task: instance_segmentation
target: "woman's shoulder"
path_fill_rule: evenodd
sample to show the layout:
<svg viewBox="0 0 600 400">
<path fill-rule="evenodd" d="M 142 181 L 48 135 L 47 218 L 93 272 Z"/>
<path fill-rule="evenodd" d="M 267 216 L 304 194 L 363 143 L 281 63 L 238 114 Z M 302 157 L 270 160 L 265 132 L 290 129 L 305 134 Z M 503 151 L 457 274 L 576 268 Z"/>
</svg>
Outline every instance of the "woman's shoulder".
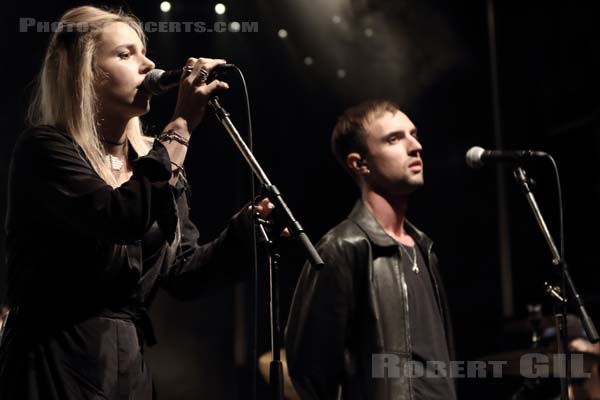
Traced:
<svg viewBox="0 0 600 400">
<path fill-rule="evenodd" d="M 42 139 L 51 138 L 56 137 L 54 138 L 60 139 L 64 138 L 72 141 L 72 137 L 66 130 L 56 126 L 48 125 L 34 125 L 26 128 L 21 134 L 19 138 L 21 140 Z"/>
<path fill-rule="evenodd" d="M 47 125 L 39 125 L 26 128 L 18 137 L 13 148 L 13 158 L 18 159 L 29 159 L 30 157 L 39 158 L 37 157 L 45 158 L 50 154 L 62 154 L 77 153 L 77 146 L 70 134 L 65 130 L 58 127 Z"/>
<path fill-rule="evenodd" d="M 47 125 L 37 125 L 28 127 L 19 135 L 16 142 L 15 149 L 18 149 L 22 147 L 40 147 L 51 146 L 57 144 L 67 144 L 74 143 L 72 136 L 65 130 L 55 126 Z"/>
</svg>

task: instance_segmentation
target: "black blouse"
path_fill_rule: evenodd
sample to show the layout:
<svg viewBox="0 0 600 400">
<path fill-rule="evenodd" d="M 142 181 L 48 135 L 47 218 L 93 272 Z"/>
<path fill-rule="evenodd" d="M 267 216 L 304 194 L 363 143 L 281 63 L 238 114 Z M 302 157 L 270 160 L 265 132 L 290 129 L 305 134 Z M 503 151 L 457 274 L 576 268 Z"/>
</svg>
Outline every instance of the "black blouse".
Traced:
<svg viewBox="0 0 600 400">
<path fill-rule="evenodd" d="M 216 288 L 238 281 L 249 274 L 251 262 L 251 223 L 246 211 L 239 212 L 215 241 L 202 245 L 198 243 L 199 232 L 189 218 L 188 200 L 181 182 L 174 188 L 169 183 L 171 168 L 168 152 L 157 140 L 148 155 L 135 159 L 132 178 L 116 189 L 109 186 L 94 171 L 82 150 L 68 133 L 48 126 L 31 128 L 22 134 L 14 150 L 9 175 L 9 192 L 6 224 L 8 277 L 8 304 L 14 310 L 12 328 L 8 328 L 0 349 L 0 398 L 8 388 L 32 392 L 50 388 L 81 387 L 81 380 L 73 380 L 72 374 L 62 375 L 52 370 L 64 368 L 64 364 L 74 364 L 78 372 L 90 370 L 84 381 L 93 381 L 95 389 L 109 398 L 114 391 L 132 393 L 141 387 L 147 391 L 152 382 L 144 368 L 132 367 L 131 377 L 116 383 L 106 377 L 111 369 L 97 360 L 118 359 L 121 368 L 141 350 L 136 343 L 120 350 L 94 346 L 85 350 L 94 356 L 94 367 L 86 364 L 69 343 L 127 343 L 121 335 L 125 330 L 115 330 L 117 336 L 106 337 L 106 329 L 89 329 L 89 324 L 124 321 L 129 328 L 128 335 L 137 335 L 141 343 L 154 341 L 146 311 L 160 286 L 179 298 L 193 298 Z M 168 250 L 178 231 L 181 237 L 170 257 Z M 71 399 L 68 390 L 47 398 Z M 86 398 L 74 394 L 72 398 Z"/>
</svg>

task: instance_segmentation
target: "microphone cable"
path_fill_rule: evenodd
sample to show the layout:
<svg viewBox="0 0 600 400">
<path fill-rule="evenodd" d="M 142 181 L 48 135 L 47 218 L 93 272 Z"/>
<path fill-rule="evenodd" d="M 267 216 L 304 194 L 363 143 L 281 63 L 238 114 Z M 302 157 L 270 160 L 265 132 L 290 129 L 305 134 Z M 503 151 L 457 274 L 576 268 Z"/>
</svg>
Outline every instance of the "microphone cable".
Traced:
<svg viewBox="0 0 600 400">
<path fill-rule="evenodd" d="M 545 156 L 551 163 L 554 171 L 556 182 L 558 194 L 559 221 L 559 236 L 560 252 L 561 258 L 565 263 L 565 253 L 564 220 L 563 203 L 562 194 L 561 183 L 557 165 L 553 157 L 549 153 Z"/>
<path fill-rule="evenodd" d="M 256 190 L 256 181 L 252 169 L 250 169 L 251 210 L 252 226 L 252 242 L 253 264 L 253 290 L 252 313 L 252 329 L 251 360 L 252 396 L 252 400 L 256 400 L 257 392 L 257 385 L 258 345 L 258 290 L 259 271 L 258 254 L 258 245 L 256 235 L 257 229 L 257 225 L 255 217 L 256 211 L 255 201 L 257 197 Z M 247 84 L 243 72 L 236 65 L 231 66 L 238 74 L 243 87 L 245 101 L 247 132 L 247 144 L 251 152 L 254 153 L 253 142 L 253 132 L 252 125 L 251 108 Z"/>
</svg>

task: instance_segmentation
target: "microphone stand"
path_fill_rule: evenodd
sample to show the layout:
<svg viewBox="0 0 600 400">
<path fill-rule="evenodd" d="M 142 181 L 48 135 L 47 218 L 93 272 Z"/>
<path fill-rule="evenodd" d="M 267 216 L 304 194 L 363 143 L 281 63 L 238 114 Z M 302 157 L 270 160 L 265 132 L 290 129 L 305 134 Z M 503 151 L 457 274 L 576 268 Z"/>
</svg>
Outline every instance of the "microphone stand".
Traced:
<svg viewBox="0 0 600 400">
<path fill-rule="evenodd" d="M 284 225 L 289 229 L 291 235 L 297 238 L 304 248 L 311 264 L 315 269 L 319 270 L 325 264 L 311 242 L 300 223 L 295 218 L 283 198 L 277 187 L 271 183 L 269 179 L 242 138 L 229 117 L 229 113 L 219 104 L 219 98 L 216 96 L 210 99 L 208 103 L 215 115 L 225 128 L 240 151 L 255 175 L 263 186 L 266 195 L 275 206 L 275 213 L 285 221 Z"/>
<path fill-rule="evenodd" d="M 277 249 L 277 244 L 276 239 L 271 241 L 264 226 L 270 225 L 270 222 L 261 219 L 257 213 L 254 217 L 258 224 L 259 230 L 264 241 L 264 247 L 267 255 L 269 270 L 270 308 L 271 334 L 271 340 L 272 360 L 270 364 L 269 375 L 269 384 L 271 388 L 271 400 L 283 400 L 283 372 L 282 363 L 280 357 L 281 339 L 281 335 L 279 319 L 279 260 L 280 256 Z"/>
<path fill-rule="evenodd" d="M 210 99 L 208 103 L 216 116 L 225 128 L 240 151 L 255 175 L 263 186 L 266 195 L 275 206 L 275 221 L 285 221 L 282 225 L 274 224 L 273 233 L 278 236 L 284 226 L 287 227 L 291 235 L 296 237 L 303 246 L 313 268 L 319 270 L 323 267 L 324 263 L 311 242 L 300 223 L 296 220 L 276 186 L 272 184 L 239 133 L 229 117 L 229 113 L 219 104 L 219 99 L 215 96 Z M 272 390 L 272 400 L 283 400 L 283 372 L 280 358 L 281 336 L 279 321 L 279 267 L 278 260 L 279 256 L 274 241 L 270 240 L 264 226 L 271 223 L 256 217 L 258 222 L 259 229 L 265 241 L 265 246 L 267 254 L 270 273 L 270 315 L 272 360 L 270 366 L 270 374 L 269 383 Z"/>
<path fill-rule="evenodd" d="M 583 302 L 571 278 L 566 261 L 562 257 L 555 244 L 549 231 L 530 186 L 532 181 L 527 177 L 525 170 L 521 167 L 518 167 L 513 170 L 513 175 L 517 182 L 521 187 L 526 197 L 531 209 L 552 254 L 552 264 L 560 268 L 561 278 L 561 287 L 556 287 L 546 284 L 546 291 L 554 301 L 558 348 L 565 356 L 564 375 L 560 378 L 561 388 L 561 400 L 568 400 L 568 388 L 570 377 L 567 323 L 567 318 L 566 320 L 568 299 L 567 290 L 571 293 L 588 339 L 593 343 L 599 342 L 600 338 L 596 329 L 584 306 Z"/>
</svg>

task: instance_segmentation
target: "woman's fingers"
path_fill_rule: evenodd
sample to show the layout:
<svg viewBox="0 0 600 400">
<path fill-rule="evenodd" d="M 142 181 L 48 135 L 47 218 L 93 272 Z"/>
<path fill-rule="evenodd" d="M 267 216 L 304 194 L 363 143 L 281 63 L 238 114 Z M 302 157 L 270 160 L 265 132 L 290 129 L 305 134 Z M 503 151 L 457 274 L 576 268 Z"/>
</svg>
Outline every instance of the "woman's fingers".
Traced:
<svg viewBox="0 0 600 400">
<path fill-rule="evenodd" d="M 189 58 L 186 64 L 186 67 L 193 67 L 193 69 L 189 75 L 186 78 L 189 82 L 195 86 L 201 86 L 206 80 L 214 68 L 220 65 L 226 64 L 226 61 L 222 59 L 218 59 L 202 58 L 195 59 L 197 58 Z"/>
<path fill-rule="evenodd" d="M 271 213 L 275 208 L 274 204 L 270 202 L 268 198 L 263 198 L 255 207 L 256 211 L 260 214 L 261 218 L 266 219 L 268 218 Z M 281 232 L 281 236 L 287 237 L 291 236 L 290 232 L 289 232 L 288 228 L 286 228 Z"/>
<path fill-rule="evenodd" d="M 216 91 L 229 89 L 229 85 L 225 82 L 217 80 L 213 80 L 210 84 L 201 87 L 201 91 L 202 89 L 206 95 L 209 95 Z"/>
<path fill-rule="evenodd" d="M 219 65 L 225 64 L 226 60 L 221 59 L 199 58 L 189 57 L 185 64 L 186 69 L 191 68 L 191 72 L 182 75 L 179 89 L 178 98 L 173 117 L 176 118 L 180 117 L 186 120 L 191 131 L 199 124 L 203 117 L 207 102 L 210 96 L 215 92 L 219 90 L 225 90 L 230 87 L 226 82 L 215 80 L 207 84 L 207 80 L 211 71 Z"/>
<path fill-rule="evenodd" d="M 267 219 L 271 213 L 275 208 L 274 204 L 270 202 L 268 198 L 264 198 L 254 206 L 255 211 L 259 213 L 260 217 L 263 219 Z M 287 227 L 279 234 L 282 236 L 287 237 L 291 236 L 291 235 Z M 253 206 L 249 206 L 248 210 L 251 211 L 252 207 Z"/>
</svg>

